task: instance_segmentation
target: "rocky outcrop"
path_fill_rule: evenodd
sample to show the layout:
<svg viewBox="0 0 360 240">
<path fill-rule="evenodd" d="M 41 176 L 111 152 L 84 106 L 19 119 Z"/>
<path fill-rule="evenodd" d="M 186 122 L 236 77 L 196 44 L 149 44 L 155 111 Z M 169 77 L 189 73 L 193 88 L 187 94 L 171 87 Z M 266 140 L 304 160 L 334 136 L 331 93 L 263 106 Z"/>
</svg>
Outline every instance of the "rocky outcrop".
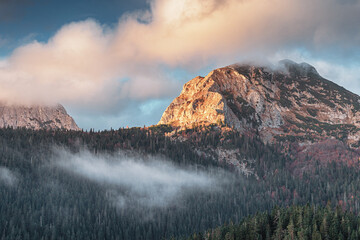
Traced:
<svg viewBox="0 0 360 240">
<path fill-rule="evenodd" d="M 68 115 L 64 107 L 59 104 L 55 106 L 24 106 L 14 105 L 0 104 L 0 127 L 3 128 L 9 127 L 18 128 L 25 127 L 25 128 L 37 130 L 42 129 L 59 129 L 76 130 L 80 130 L 79 128 L 71 116 Z"/>
<path fill-rule="evenodd" d="M 159 124 L 169 124 L 177 128 L 191 128 L 197 125 L 226 124 L 240 131 L 257 132 L 265 142 L 272 142 L 278 140 L 295 139 L 303 142 L 316 140 L 320 138 L 336 138 L 346 142 L 351 146 L 355 147 L 359 146 L 360 136 L 360 97 L 353 93 L 321 77 L 313 66 L 305 63 L 298 64 L 289 60 L 282 60 L 277 67 L 265 67 L 250 65 L 233 65 L 212 71 L 205 77 L 197 77 L 185 84 L 181 93 L 169 106 L 164 113 Z"/>
</svg>

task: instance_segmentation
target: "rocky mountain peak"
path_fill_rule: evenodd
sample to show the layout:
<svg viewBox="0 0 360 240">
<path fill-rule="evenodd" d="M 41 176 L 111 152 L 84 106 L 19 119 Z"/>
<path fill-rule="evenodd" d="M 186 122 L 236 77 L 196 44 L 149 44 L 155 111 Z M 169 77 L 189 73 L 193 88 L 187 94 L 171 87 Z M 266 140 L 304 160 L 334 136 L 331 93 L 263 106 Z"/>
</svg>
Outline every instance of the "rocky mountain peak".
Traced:
<svg viewBox="0 0 360 240">
<path fill-rule="evenodd" d="M 281 67 L 279 68 L 284 67 L 287 73 L 294 75 L 297 74 L 303 77 L 306 77 L 310 75 L 311 74 L 315 75 L 319 75 L 319 74 L 315 68 L 311 65 L 307 63 L 304 62 L 299 64 L 291 60 L 285 59 L 280 61 L 279 60 L 278 66 Z"/>
<path fill-rule="evenodd" d="M 321 77 L 313 66 L 306 63 L 299 64 L 289 60 L 282 60 L 278 67 L 260 66 L 248 64 L 237 64 L 213 70 L 205 77 L 197 77 L 185 84 L 181 93 L 169 106 L 164 113 L 159 123 L 168 124 L 178 128 L 190 128 L 198 125 L 225 124 L 240 131 L 249 132 L 258 132 L 263 140 L 267 142 L 280 139 L 293 138 L 305 141 L 326 137 L 343 139 L 351 145 L 358 146 L 360 139 L 360 97 L 338 85 Z"/>
<path fill-rule="evenodd" d="M 80 130 L 79 128 L 71 116 L 68 115 L 65 109 L 62 105 L 58 104 L 54 106 L 46 106 L 34 105 L 30 106 L 22 105 L 14 105 L 2 103 L 0 105 L 0 127 L 3 128 L 8 127 L 19 128 L 23 127 L 36 130 L 43 129 L 59 129 L 76 130 Z"/>
</svg>

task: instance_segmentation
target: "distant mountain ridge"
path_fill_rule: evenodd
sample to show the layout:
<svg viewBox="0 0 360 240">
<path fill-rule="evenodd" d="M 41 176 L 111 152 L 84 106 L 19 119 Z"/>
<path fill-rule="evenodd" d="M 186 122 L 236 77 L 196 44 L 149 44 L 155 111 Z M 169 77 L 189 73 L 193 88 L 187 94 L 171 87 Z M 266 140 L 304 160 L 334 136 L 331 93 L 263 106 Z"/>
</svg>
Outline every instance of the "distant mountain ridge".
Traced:
<svg viewBox="0 0 360 240">
<path fill-rule="evenodd" d="M 23 127 L 36 130 L 43 129 L 59 129 L 76 130 L 80 130 L 80 129 L 75 122 L 72 117 L 68 115 L 65 109 L 62 105 L 58 104 L 54 106 L 41 106 L 9 105 L 2 103 L 0 106 L 0 127 L 3 128 L 10 127 L 15 128 L 19 128 Z"/>
<path fill-rule="evenodd" d="M 198 76 L 185 84 L 181 93 L 168 107 L 163 114 L 159 124 L 169 124 L 176 128 L 191 128 L 198 125 L 225 124 L 243 132 L 258 133 L 264 142 L 272 142 L 284 140 L 295 139 L 300 142 L 317 141 L 331 138 L 338 139 L 355 148 L 359 147 L 360 135 L 360 97 L 355 94 L 320 76 L 314 67 L 306 63 L 299 64 L 289 60 L 282 60 L 276 68 L 246 64 L 236 64 L 214 70 L 205 77 Z"/>
</svg>

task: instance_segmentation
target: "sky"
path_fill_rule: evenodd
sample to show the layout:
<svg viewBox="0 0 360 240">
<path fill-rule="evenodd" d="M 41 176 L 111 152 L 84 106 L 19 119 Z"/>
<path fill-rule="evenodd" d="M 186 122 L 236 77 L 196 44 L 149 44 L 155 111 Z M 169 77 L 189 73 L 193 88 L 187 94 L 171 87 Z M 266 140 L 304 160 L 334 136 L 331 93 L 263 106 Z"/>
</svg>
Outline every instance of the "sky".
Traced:
<svg viewBox="0 0 360 240">
<path fill-rule="evenodd" d="M 204 75 L 216 68 L 243 61 L 275 62 L 285 58 L 300 62 L 307 62 L 316 67 L 321 75 L 360 95 L 360 1 L 356 0 L 134 0 L 130 1 L 110 0 L 105 1 L 93 0 L 62 1 L 48 0 L 0 0 L 0 100 L 17 104 L 63 104 L 80 128 L 101 130 L 106 129 L 157 124 L 164 110 L 180 92 L 184 83 L 199 75 Z"/>
</svg>

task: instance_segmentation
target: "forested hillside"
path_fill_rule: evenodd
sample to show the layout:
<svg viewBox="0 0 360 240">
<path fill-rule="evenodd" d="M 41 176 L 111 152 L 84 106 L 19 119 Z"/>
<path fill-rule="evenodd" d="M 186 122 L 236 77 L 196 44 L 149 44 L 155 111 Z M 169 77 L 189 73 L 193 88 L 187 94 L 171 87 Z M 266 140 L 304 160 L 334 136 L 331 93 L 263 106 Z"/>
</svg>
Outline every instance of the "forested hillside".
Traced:
<svg viewBox="0 0 360 240">
<path fill-rule="evenodd" d="M 310 239 L 314 240 L 329 239 L 348 239 L 355 240 L 360 238 L 360 217 L 356 216 L 350 212 L 345 212 L 338 206 L 334 211 L 329 205 L 325 208 L 318 208 L 307 205 L 303 207 L 295 206 L 288 208 L 275 208 L 270 212 L 258 213 L 253 216 L 245 218 L 240 224 L 236 224 L 230 223 L 204 233 L 193 234 L 188 240 L 218 240 L 222 239 L 235 240 L 272 239 Z"/>
<path fill-rule="evenodd" d="M 35 131 L 23 129 L 0 129 L 0 196 L 0 239 L 157 239 L 188 236 L 195 232 L 202 232 L 231 221 L 235 224 L 250 214 L 271 209 L 275 206 L 302 205 L 309 203 L 315 206 L 324 206 L 329 202 L 332 207 L 338 206 L 359 214 L 360 179 L 357 167 L 349 167 L 340 163 L 333 163 L 326 166 L 318 164 L 311 173 L 306 172 L 300 177 L 292 171 L 293 160 L 281 154 L 281 146 L 266 146 L 257 137 L 246 136 L 234 131 L 222 131 L 217 128 L 205 130 L 190 130 L 178 132 L 176 138 L 165 136 L 170 129 L 166 125 L 150 128 L 139 128 L 123 129 L 99 132 L 61 131 Z M 237 150 L 239 156 L 253 173 L 246 176 L 230 163 L 222 161 L 213 149 Z M 137 189 L 142 175 L 150 174 L 149 179 L 153 179 L 151 172 L 158 168 L 161 176 L 166 176 L 165 180 L 159 180 L 153 193 L 149 190 Z M 122 176 L 114 173 L 112 169 L 121 169 L 134 161 L 136 165 L 127 169 L 134 174 L 129 182 L 123 183 Z M 160 165 L 153 167 L 157 160 L 169 166 L 162 171 Z M 121 183 L 108 179 L 107 172 Z M 177 177 L 177 171 L 185 173 Z M 192 181 L 183 183 L 185 178 Z M 91 172 L 83 173 L 90 168 Z"/>
</svg>

